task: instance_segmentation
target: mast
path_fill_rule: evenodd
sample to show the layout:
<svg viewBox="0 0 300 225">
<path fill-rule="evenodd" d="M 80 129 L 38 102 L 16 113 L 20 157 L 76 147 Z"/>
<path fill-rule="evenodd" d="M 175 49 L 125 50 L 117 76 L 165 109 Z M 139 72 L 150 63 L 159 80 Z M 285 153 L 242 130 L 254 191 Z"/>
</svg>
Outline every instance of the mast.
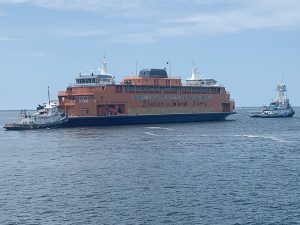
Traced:
<svg viewBox="0 0 300 225">
<path fill-rule="evenodd" d="M 193 60 L 192 74 L 191 80 L 196 80 L 197 78 L 197 69 L 196 69 L 194 61 Z"/>
<path fill-rule="evenodd" d="M 171 66 L 171 62 L 169 59 L 169 62 L 168 60 L 166 64 L 169 65 L 169 76 L 170 86 L 171 88 L 172 77 Z"/>
<path fill-rule="evenodd" d="M 287 92 L 286 84 L 284 82 L 280 82 L 277 86 L 276 90 L 278 93 L 278 97 L 277 101 L 282 102 L 286 100 L 287 100 L 286 90 Z"/>
<path fill-rule="evenodd" d="M 101 62 L 100 74 L 103 75 L 107 75 L 108 74 L 107 69 L 107 63 L 105 55 L 104 56 L 104 57 L 102 61 Z"/>
<path fill-rule="evenodd" d="M 48 102 L 50 106 L 50 96 L 49 85 L 48 87 Z"/>
<path fill-rule="evenodd" d="M 136 68 L 135 74 L 136 72 L 135 76 L 139 75 L 136 73 L 138 73 L 137 70 L 138 66 L 138 62 L 136 60 L 135 67 L 136 67 L 135 70 Z"/>
</svg>

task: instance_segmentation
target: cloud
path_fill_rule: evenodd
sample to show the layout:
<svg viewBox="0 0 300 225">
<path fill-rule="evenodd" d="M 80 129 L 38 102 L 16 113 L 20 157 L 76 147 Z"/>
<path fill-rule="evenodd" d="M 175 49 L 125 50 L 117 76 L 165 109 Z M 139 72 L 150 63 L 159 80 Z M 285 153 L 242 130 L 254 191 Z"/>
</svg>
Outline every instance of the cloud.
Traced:
<svg viewBox="0 0 300 225">
<path fill-rule="evenodd" d="M 150 32 L 137 32 L 129 35 L 125 35 L 121 42 L 132 43 L 152 43 L 162 38 L 166 38 L 190 36 L 197 36 L 205 34 L 236 33 L 245 30 L 258 30 L 267 28 L 286 29 L 298 29 L 300 25 L 300 1 L 290 0 L 281 1 L 277 0 L 265 0 L 239 1 L 234 0 L 228 1 L 228 7 L 224 6 L 216 9 L 212 9 L 212 5 L 220 5 L 223 1 L 216 0 L 212 1 L 193 1 L 199 5 L 208 7 L 210 10 L 207 9 L 200 12 L 192 13 L 183 13 L 179 14 L 175 17 L 170 17 L 162 18 L 160 23 L 154 24 L 157 26 Z M 185 0 L 181 0 L 181 3 L 190 3 L 191 1 Z"/>
<path fill-rule="evenodd" d="M 48 8 L 53 9 L 63 10 L 82 11 L 88 11 L 102 13 L 107 16 L 117 15 L 120 16 L 124 15 L 129 16 L 133 16 L 139 14 L 146 15 L 149 11 L 147 9 L 149 5 L 153 5 L 152 1 L 142 0 L 121 0 L 123 1 L 117 0 L 0 0 L 0 5 L 1 3 L 8 4 L 25 4 Z M 155 2 L 158 0 L 152 0 Z"/>
<path fill-rule="evenodd" d="M 288 2 L 296 2 L 287 0 L 288 1 L 281 4 L 277 0 L 271 1 L 265 0 L 263 5 L 259 4 L 262 1 L 256 0 L 242 9 L 210 13 L 201 13 L 190 15 L 168 20 L 166 22 L 188 27 L 185 29 L 190 30 L 191 27 L 198 28 L 198 33 L 212 33 L 235 32 L 247 29 L 257 29 L 275 27 L 286 27 L 299 26 L 300 22 L 300 5 L 297 0 L 297 4 L 285 4 Z"/>
<path fill-rule="evenodd" d="M 35 58 L 42 58 L 48 55 L 44 52 L 32 52 L 28 54 L 28 57 Z"/>
<path fill-rule="evenodd" d="M 0 16 L 6 16 L 9 15 L 5 12 L 0 10 Z"/>
<path fill-rule="evenodd" d="M 186 33 L 186 29 L 183 27 L 167 27 L 165 28 L 159 28 L 151 29 L 151 31 L 133 33 L 129 34 L 121 34 L 119 35 L 115 38 L 110 41 L 115 42 L 116 42 L 128 44 L 145 44 L 154 43 L 158 40 L 162 38 L 168 38 L 184 36 L 188 36 Z"/>
<path fill-rule="evenodd" d="M 67 28 L 67 29 L 56 30 L 55 34 L 56 33 L 58 37 L 77 37 L 81 38 L 88 37 L 104 37 L 109 35 L 111 33 L 108 31 L 103 30 L 96 28 L 87 28 L 83 26 L 80 28 L 78 28 L 79 27 L 78 25 L 77 28 Z"/>
<path fill-rule="evenodd" d="M 298 29 L 300 25 L 300 1 L 296 0 L 248 0 L 246 1 L 234 0 L 143 0 L 46 0 L 0 0 L 0 4 L 24 4 L 47 8 L 55 10 L 84 11 L 96 18 L 100 18 L 88 27 L 78 20 L 79 26 L 74 25 L 73 28 L 69 26 L 63 27 L 51 32 L 61 37 L 78 37 L 82 38 L 95 37 L 106 37 L 110 36 L 109 41 L 134 44 L 141 43 L 152 43 L 164 38 L 171 38 L 209 34 L 240 32 L 247 30 L 271 28 L 282 29 L 289 28 Z M 104 17 L 109 18 L 105 24 L 100 20 Z M 76 23 L 76 17 L 72 22 Z"/>
<path fill-rule="evenodd" d="M 4 36 L 0 36 L 0 42 L 3 41 L 13 41 L 17 39 L 15 39 L 10 37 Z"/>
</svg>

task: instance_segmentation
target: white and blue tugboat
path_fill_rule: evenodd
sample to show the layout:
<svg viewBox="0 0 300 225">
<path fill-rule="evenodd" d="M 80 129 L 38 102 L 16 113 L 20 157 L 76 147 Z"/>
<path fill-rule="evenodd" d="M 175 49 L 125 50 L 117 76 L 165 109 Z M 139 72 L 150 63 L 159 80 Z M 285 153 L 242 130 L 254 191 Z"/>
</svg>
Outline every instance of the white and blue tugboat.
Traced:
<svg viewBox="0 0 300 225">
<path fill-rule="evenodd" d="M 29 114 L 25 110 L 21 110 L 18 120 L 16 123 L 5 124 L 4 128 L 7 130 L 25 130 L 32 129 L 51 128 L 62 127 L 68 120 L 68 118 L 64 113 L 60 112 L 58 107 L 59 105 L 58 101 L 50 101 L 49 86 L 48 88 L 48 102 L 43 104 L 44 105 L 38 105 L 38 106 L 35 113 Z"/>
<path fill-rule="evenodd" d="M 286 85 L 283 81 L 277 85 L 278 98 L 275 101 L 271 102 L 269 106 L 264 108 L 262 112 L 253 113 L 249 116 L 251 117 L 258 118 L 268 118 L 287 117 L 292 117 L 295 113 L 289 102 L 289 100 L 286 93 L 287 91 Z"/>
<path fill-rule="evenodd" d="M 4 128 L 7 130 L 26 130 L 31 129 L 52 128 L 61 127 L 62 125 L 68 121 L 68 117 L 64 114 L 58 111 L 58 102 L 53 101 L 49 101 L 49 102 L 44 104 L 37 107 L 37 111 L 31 114 L 27 114 L 26 110 L 21 110 L 19 117 L 18 122 L 9 124 L 5 124 Z"/>
</svg>

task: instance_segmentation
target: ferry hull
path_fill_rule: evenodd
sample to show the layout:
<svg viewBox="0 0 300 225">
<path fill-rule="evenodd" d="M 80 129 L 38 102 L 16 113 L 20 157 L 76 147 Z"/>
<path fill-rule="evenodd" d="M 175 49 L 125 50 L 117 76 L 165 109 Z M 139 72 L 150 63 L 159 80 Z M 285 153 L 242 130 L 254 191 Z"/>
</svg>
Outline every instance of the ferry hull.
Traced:
<svg viewBox="0 0 300 225">
<path fill-rule="evenodd" d="M 228 115 L 235 114 L 235 112 L 226 112 L 222 113 L 209 113 L 187 114 L 178 114 L 156 115 L 123 115 L 100 117 L 69 117 L 68 122 L 64 124 L 64 127 L 72 127 L 93 126 L 103 126 L 120 125 L 143 124 L 171 123 L 195 122 L 214 121 L 222 121 L 226 119 Z"/>
</svg>

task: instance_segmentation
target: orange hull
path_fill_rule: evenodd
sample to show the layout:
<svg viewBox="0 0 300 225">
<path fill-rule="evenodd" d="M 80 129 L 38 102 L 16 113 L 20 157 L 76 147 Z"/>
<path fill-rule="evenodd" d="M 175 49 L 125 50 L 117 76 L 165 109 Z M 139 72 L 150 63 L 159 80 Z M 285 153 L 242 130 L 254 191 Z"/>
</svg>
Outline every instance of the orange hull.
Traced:
<svg viewBox="0 0 300 225">
<path fill-rule="evenodd" d="M 114 116 L 128 116 L 132 117 L 143 116 L 172 115 L 184 115 L 218 113 L 226 115 L 233 113 L 234 107 L 234 101 L 230 99 L 230 95 L 223 86 L 215 85 L 214 79 L 194 80 L 189 80 L 189 86 L 183 86 L 180 78 L 173 77 L 169 79 L 164 69 L 147 69 L 141 71 L 139 77 L 126 77 L 119 85 L 115 84 L 112 76 L 108 75 L 81 75 L 76 80 L 77 84 L 70 86 L 64 91 L 58 92 L 59 105 L 59 109 L 67 115 L 70 119 L 75 118 L 102 118 Z M 211 82 L 210 84 L 204 83 L 201 85 L 202 80 L 204 82 Z M 104 69 L 106 71 L 106 64 Z"/>
<path fill-rule="evenodd" d="M 60 110 L 69 116 L 101 116 L 118 115 L 122 114 L 131 115 L 162 114 L 187 113 L 222 112 L 232 112 L 234 108 L 234 101 L 230 100 L 230 95 L 226 92 L 224 87 L 197 87 L 179 86 L 175 87 L 159 86 L 141 86 L 112 85 L 103 87 L 96 86 L 94 87 L 70 87 L 65 91 L 58 94 Z"/>
</svg>

